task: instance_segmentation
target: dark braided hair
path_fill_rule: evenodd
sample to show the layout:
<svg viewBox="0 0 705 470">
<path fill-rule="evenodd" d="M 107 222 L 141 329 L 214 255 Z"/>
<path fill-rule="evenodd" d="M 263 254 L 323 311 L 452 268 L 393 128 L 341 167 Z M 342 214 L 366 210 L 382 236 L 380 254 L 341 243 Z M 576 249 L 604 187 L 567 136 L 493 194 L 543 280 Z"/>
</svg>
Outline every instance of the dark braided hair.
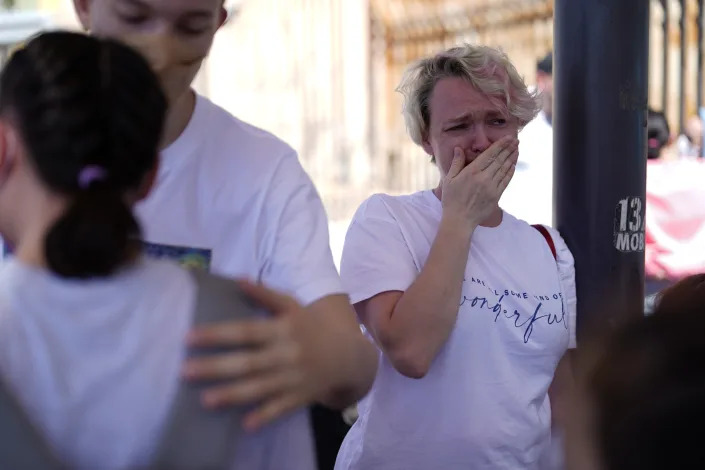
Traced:
<svg viewBox="0 0 705 470">
<path fill-rule="evenodd" d="M 45 241 L 46 259 L 50 269 L 61 276 L 79 278 L 108 275 L 139 254 L 140 228 L 126 201 L 126 194 L 139 188 L 150 171 L 156 168 L 160 142 L 167 104 L 158 81 L 143 58 L 133 50 L 112 40 L 68 32 L 47 32 L 37 36 L 11 57 L 0 76 L 0 113 L 14 122 L 40 179 L 52 190 L 69 198 L 70 202 L 64 214 L 47 233 Z M 86 167 L 93 170 L 92 178 L 86 180 Z"/>
</svg>

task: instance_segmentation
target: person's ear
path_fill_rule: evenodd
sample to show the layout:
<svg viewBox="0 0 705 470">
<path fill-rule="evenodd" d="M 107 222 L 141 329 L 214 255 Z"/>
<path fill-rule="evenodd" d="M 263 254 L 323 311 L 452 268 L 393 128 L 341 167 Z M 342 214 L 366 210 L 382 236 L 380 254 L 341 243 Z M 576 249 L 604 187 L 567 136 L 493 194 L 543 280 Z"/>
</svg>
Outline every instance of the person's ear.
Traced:
<svg viewBox="0 0 705 470">
<path fill-rule="evenodd" d="M 74 8 L 79 21 L 83 29 L 83 30 L 87 32 L 91 30 L 90 19 L 90 11 L 94 0 L 73 0 Z"/>
<path fill-rule="evenodd" d="M 220 9 L 219 13 L 217 29 L 221 28 L 228 20 L 228 11 L 225 7 L 224 2 Z"/>
<path fill-rule="evenodd" d="M 4 181 L 13 168 L 17 160 L 18 145 L 17 138 L 14 128 L 4 121 L 0 119 L 0 184 Z"/>
<path fill-rule="evenodd" d="M 422 142 L 422 147 L 424 150 L 430 157 L 435 158 L 434 154 L 433 153 L 433 149 L 429 141 L 428 136 L 424 136 Z"/>
</svg>

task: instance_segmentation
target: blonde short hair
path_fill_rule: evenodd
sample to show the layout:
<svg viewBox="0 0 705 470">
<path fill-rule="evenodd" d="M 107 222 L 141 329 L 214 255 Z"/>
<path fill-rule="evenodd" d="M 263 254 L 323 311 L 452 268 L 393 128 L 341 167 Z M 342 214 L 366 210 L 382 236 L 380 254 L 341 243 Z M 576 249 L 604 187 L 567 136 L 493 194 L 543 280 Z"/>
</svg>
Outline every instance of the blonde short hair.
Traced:
<svg viewBox="0 0 705 470">
<path fill-rule="evenodd" d="M 514 117 L 519 121 L 520 128 L 524 126 L 536 116 L 540 108 L 536 92 L 530 92 L 524 81 L 505 53 L 500 50 L 486 46 L 466 44 L 446 50 L 431 57 L 422 59 L 410 65 L 405 72 L 397 89 L 404 97 L 402 110 L 409 135 L 416 144 L 421 145 L 427 136 L 430 120 L 429 102 L 433 89 L 441 78 L 460 77 L 467 80 L 478 90 L 485 94 L 502 112 Z"/>
</svg>

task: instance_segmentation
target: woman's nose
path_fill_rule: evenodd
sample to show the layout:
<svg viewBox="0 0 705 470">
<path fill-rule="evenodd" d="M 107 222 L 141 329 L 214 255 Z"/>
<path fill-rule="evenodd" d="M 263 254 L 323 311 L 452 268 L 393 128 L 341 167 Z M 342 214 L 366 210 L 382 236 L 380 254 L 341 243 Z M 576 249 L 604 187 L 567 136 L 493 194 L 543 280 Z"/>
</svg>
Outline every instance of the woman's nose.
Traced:
<svg viewBox="0 0 705 470">
<path fill-rule="evenodd" d="M 471 140 L 469 147 L 474 153 L 478 154 L 484 152 L 491 144 L 486 131 L 484 125 L 475 125 L 472 129 L 469 137 Z"/>
</svg>

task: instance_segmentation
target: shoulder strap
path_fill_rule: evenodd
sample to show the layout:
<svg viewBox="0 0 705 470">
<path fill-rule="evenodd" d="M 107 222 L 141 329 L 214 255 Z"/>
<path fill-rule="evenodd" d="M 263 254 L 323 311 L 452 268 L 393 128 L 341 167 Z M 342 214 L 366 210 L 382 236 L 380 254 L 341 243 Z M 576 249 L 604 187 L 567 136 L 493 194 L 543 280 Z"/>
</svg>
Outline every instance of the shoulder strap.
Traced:
<svg viewBox="0 0 705 470">
<path fill-rule="evenodd" d="M 20 405 L 1 380 L 0 383 L 0 469 L 31 469 L 58 470 L 63 468 L 59 461 L 51 452 L 44 439 L 36 430 Z"/>
<path fill-rule="evenodd" d="M 537 224 L 531 226 L 537 230 L 538 230 L 545 239 L 548 244 L 552 254 L 555 260 L 557 261 L 557 253 L 556 249 L 555 244 L 549 232 L 544 225 Z"/>
<path fill-rule="evenodd" d="M 214 411 L 207 410 L 201 405 L 200 392 L 207 386 L 213 386 L 213 382 L 206 384 L 193 384 L 182 382 L 179 387 L 163 432 L 162 438 L 152 468 L 175 470 L 198 468 L 204 470 L 226 469 L 231 465 L 236 440 L 242 431 L 241 424 L 244 413 L 243 408 L 235 407 Z M 258 311 L 245 297 L 233 281 L 203 272 L 192 271 L 198 290 L 193 324 L 198 325 L 251 317 L 258 315 Z M 193 357 L 227 351 L 222 347 L 216 350 L 191 350 L 187 352 L 189 357 Z"/>
</svg>

